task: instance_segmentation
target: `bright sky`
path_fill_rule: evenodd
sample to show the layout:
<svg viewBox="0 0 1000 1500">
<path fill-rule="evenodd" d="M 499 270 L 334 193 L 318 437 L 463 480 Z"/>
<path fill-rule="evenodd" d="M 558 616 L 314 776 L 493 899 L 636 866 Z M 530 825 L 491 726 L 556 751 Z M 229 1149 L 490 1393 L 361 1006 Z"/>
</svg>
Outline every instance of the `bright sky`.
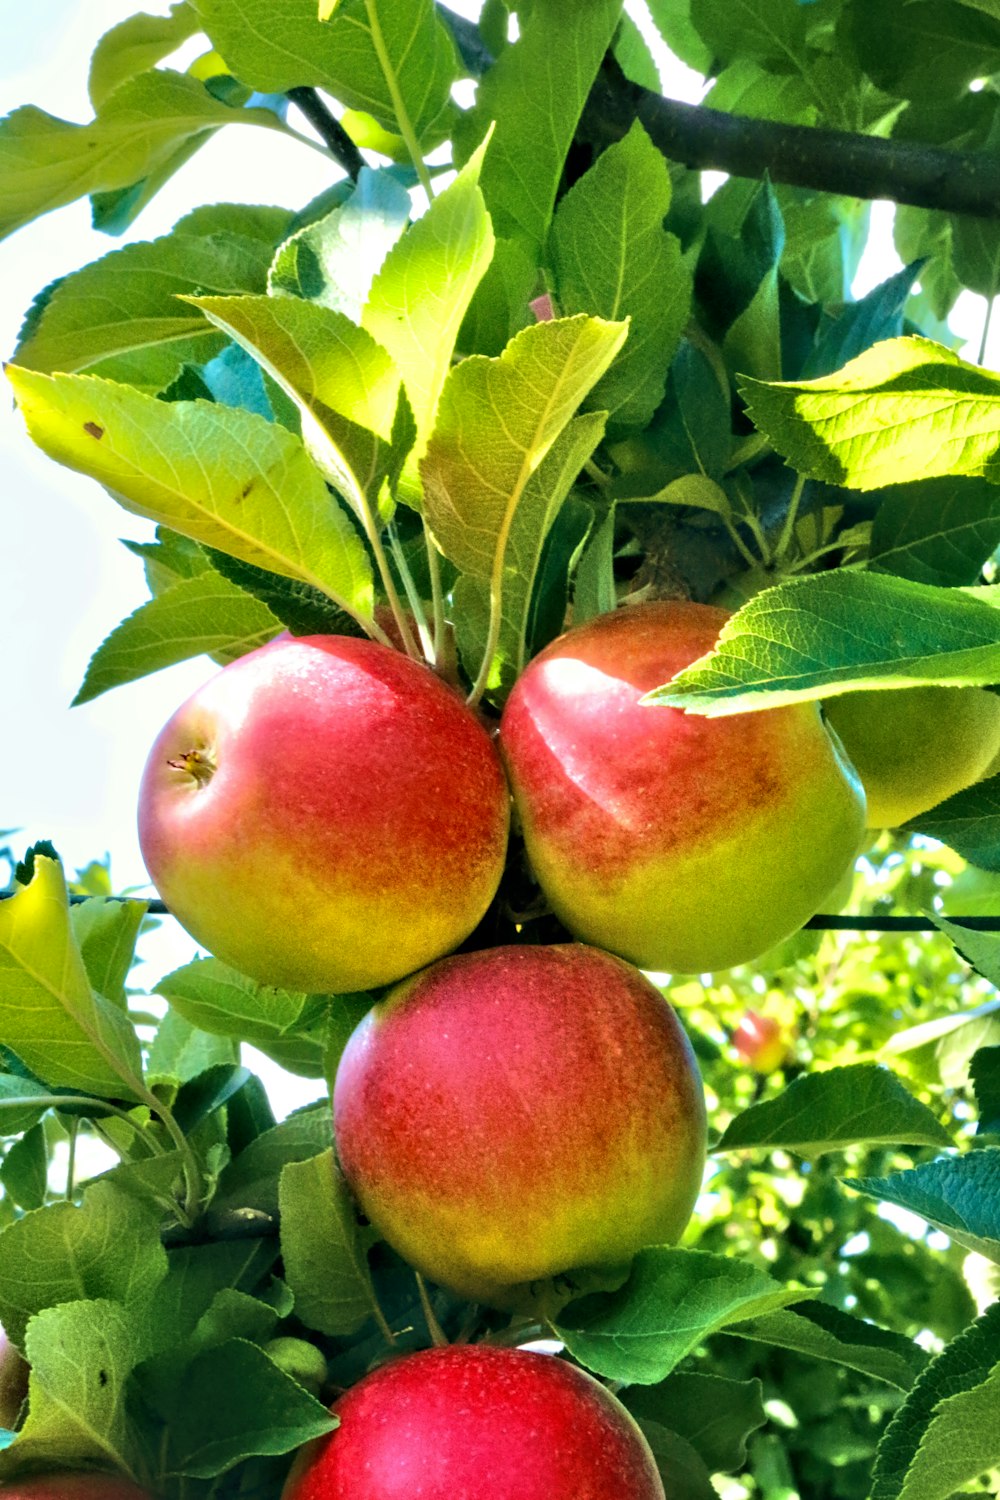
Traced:
<svg viewBox="0 0 1000 1500">
<path fill-rule="evenodd" d="M 92 652 L 108 632 L 146 597 L 140 563 L 121 548 L 119 537 L 146 538 L 152 528 L 118 508 L 95 483 L 56 466 L 33 448 L 7 398 L 0 400 L 0 530 L 3 541 L 0 628 L 5 647 L 0 668 L 0 829 L 17 828 L 11 842 L 18 853 L 35 838 L 51 837 L 71 869 L 110 851 L 117 890 L 146 881 L 133 825 L 136 791 L 148 747 L 162 724 L 195 687 L 218 669 L 205 658 L 170 669 L 76 709 L 69 707 Z M 329 183 L 333 173 L 322 157 L 269 131 L 226 128 L 165 187 L 125 237 L 114 241 L 91 230 L 86 200 L 55 212 L 0 243 L 0 352 L 12 351 L 23 312 L 36 292 L 53 279 L 127 242 L 163 235 L 194 204 L 221 199 L 300 206 Z M 138 8 L 164 14 L 167 0 L 41 0 L 40 7 L 2 0 L 3 47 L 0 53 L 0 115 L 29 101 L 63 118 L 84 122 L 91 114 L 86 93 L 86 62 L 99 35 Z M 169 922 L 143 942 L 150 973 L 160 974 L 191 956 L 194 946 Z M 898 267 L 885 231 L 891 215 L 880 212 L 881 233 L 859 276 L 856 291 L 864 291 Z M 967 293 L 954 324 L 978 344 L 984 303 Z M 697 98 L 694 76 L 673 68 L 669 92 Z M 454 7 L 477 14 L 475 0 Z"/>
</svg>

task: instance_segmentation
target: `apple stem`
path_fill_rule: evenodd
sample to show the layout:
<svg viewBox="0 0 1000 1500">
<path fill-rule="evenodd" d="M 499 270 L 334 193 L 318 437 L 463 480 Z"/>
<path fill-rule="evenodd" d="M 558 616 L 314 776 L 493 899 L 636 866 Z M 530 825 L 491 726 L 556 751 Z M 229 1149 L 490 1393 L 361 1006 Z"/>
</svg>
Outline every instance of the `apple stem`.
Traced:
<svg viewBox="0 0 1000 1500">
<path fill-rule="evenodd" d="M 440 663 L 447 629 L 444 610 L 444 594 L 441 575 L 439 554 L 425 517 L 423 519 L 423 531 L 427 556 L 429 576 L 431 585 L 434 641 L 436 654 L 435 662 Z"/>
<path fill-rule="evenodd" d="M 445 1347 L 449 1345 L 449 1341 L 442 1329 L 433 1309 L 424 1279 L 419 1271 L 415 1273 L 422 1310 L 432 1342 L 435 1347 Z"/>
<path fill-rule="evenodd" d="M 794 533 L 805 483 L 805 474 L 798 474 L 790 499 L 788 509 L 776 550 L 775 559 L 780 560 L 788 550 Z"/>
<path fill-rule="evenodd" d="M 66 1186 L 64 1196 L 66 1202 L 72 1202 L 74 1193 L 76 1162 L 76 1148 L 80 1122 L 79 1117 L 71 1117 L 67 1122 L 68 1144 L 68 1156 Z"/>
</svg>

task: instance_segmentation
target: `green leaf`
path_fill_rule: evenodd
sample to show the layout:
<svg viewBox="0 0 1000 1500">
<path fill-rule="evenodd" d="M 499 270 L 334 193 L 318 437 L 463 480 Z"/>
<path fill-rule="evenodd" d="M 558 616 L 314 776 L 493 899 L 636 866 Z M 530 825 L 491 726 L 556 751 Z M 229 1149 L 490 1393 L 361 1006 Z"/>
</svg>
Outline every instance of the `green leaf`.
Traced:
<svg viewBox="0 0 1000 1500">
<path fill-rule="evenodd" d="M 330 634 L 360 636 L 366 633 L 355 619 L 336 606 L 327 595 L 312 586 L 257 567 L 211 548 L 205 548 L 204 552 L 217 572 L 268 608 L 271 614 L 295 635 Z"/>
<path fill-rule="evenodd" d="M 0 1178 L 5 1192 L 22 1210 L 33 1210 L 44 1206 L 47 1191 L 48 1161 L 44 1125 L 36 1124 L 9 1148 L 0 1167 Z"/>
<path fill-rule="evenodd" d="M 249 414 L 198 401 L 167 403 L 89 376 L 42 376 L 8 366 L 8 373 L 32 437 L 51 458 L 101 481 L 125 508 L 254 564 L 317 587 L 357 618 L 370 619 L 372 607 L 371 565 L 351 521 L 335 503 L 299 441 L 281 427 Z"/>
<path fill-rule="evenodd" d="M 155 65 L 173 52 L 198 29 L 197 17 L 186 0 L 176 0 L 166 17 L 139 13 L 114 26 L 100 38 L 91 57 L 88 88 L 92 105 L 98 111 L 118 86 Z"/>
<path fill-rule="evenodd" d="M 881 492 L 872 527 L 869 562 L 873 570 L 891 573 L 924 583 L 942 586 L 972 585 L 978 581 L 983 566 L 1000 544 L 1000 489 L 980 479 L 958 476 L 946 476 L 887 487 Z"/>
<path fill-rule="evenodd" d="M 950 1088 L 964 1088 L 969 1080 L 969 1067 L 973 1056 L 980 1047 L 1000 1041 L 1000 999 L 993 999 L 971 1009 L 961 1011 L 894 1032 L 881 1051 L 886 1058 L 907 1054 L 911 1066 L 923 1071 L 925 1076 Z M 949 934 L 957 945 L 964 947 L 965 929 L 954 926 Z M 982 962 L 988 962 L 991 954 L 982 951 Z"/>
<path fill-rule="evenodd" d="M 142 1065 L 138 1039 L 128 1017 L 118 1006 L 93 992 L 71 927 L 65 882 L 58 862 L 37 855 L 32 882 L 0 906 L 0 1038 L 41 1081 L 114 1098 L 138 1098 L 142 1091 Z"/>
<path fill-rule="evenodd" d="M 91 658 L 83 682 L 73 701 L 75 706 L 89 701 L 111 689 L 136 680 L 174 664 L 202 654 L 233 659 L 268 642 L 282 626 L 266 606 L 212 569 L 197 577 L 181 581 L 141 606 L 110 633 Z"/>
<path fill-rule="evenodd" d="M 72 124 L 29 105 L 17 109 L 0 123 L 0 238 L 7 235 L 40 215 L 88 193 L 130 186 L 162 165 L 182 141 L 232 122 L 281 130 L 285 128 L 271 111 L 264 109 L 234 109 L 217 101 L 198 80 L 186 75 L 162 70 L 144 73 L 117 88 L 94 121 L 87 125 Z"/>
<path fill-rule="evenodd" d="M 373 282 L 361 318 L 364 328 L 390 356 L 403 382 L 416 425 L 416 442 L 407 460 L 403 494 L 412 501 L 418 492 L 417 464 L 425 451 L 462 323 L 473 295 L 493 255 L 494 239 L 479 184 L 486 143 L 475 152 L 454 182 L 433 201 L 429 209 L 390 250 Z"/>
<path fill-rule="evenodd" d="M 896 1204 L 923 1217 L 957 1243 L 1000 1264 L 1000 1148 L 984 1148 L 960 1156 L 944 1158 L 883 1178 L 846 1179 L 844 1184 L 880 1201 Z"/>
<path fill-rule="evenodd" d="M 126 1388 L 137 1356 L 129 1311 L 111 1296 L 46 1308 L 33 1317 L 27 1331 L 26 1355 L 31 1367 L 28 1415 L 15 1444 L 0 1454 L 0 1479 L 7 1480 L 23 1466 L 47 1471 L 56 1466 L 98 1464 L 104 1469 L 127 1469 L 127 1456 L 135 1451 L 126 1402 Z"/>
<path fill-rule="evenodd" d="M 378 1307 L 366 1256 L 374 1234 L 360 1230 L 353 1202 L 331 1149 L 306 1161 L 286 1164 L 280 1178 L 281 1249 L 286 1278 L 295 1298 L 296 1316 L 308 1327 L 328 1335 L 355 1334 Z"/>
<path fill-rule="evenodd" d="M 194 1077 L 186 1080 L 178 1091 L 173 1107 L 174 1117 L 186 1135 L 192 1133 L 202 1121 L 225 1105 L 254 1076 L 237 1062 L 227 1062 L 213 1064 Z"/>
<path fill-rule="evenodd" d="M 257 1137 L 226 1169 L 220 1180 L 219 1188 L 208 1214 L 208 1224 L 218 1223 L 219 1217 L 234 1209 L 252 1210 L 277 1220 L 279 1210 L 278 1187 L 281 1172 L 286 1163 L 306 1161 L 332 1145 L 332 1120 L 329 1108 L 320 1108 L 295 1115 Z"/>
<path fill-rule="evenodd" d="M 158 982 L 157 991 L 180 1014 L 193 1025 L 208 1033 L 232 1037 L 256 1043 L 282 1038 L 309 1030 L 326 1015 L 329 1004 L 327 997 L 288 991 L 259 984 L 213 957 L 196 960 L 171 972 Z"/>
<path fill-rule="evenodd" d="M 729 1327 L 728 1332 L 739 1337 L 801 1354 L 812 1360 L 828 1361 L 883 1381 L 901 1390 L 908 1390 L 928 1360 L 920 1346 L 898 1334 L 852 1316 L 826 1303 L 802 1302 Z"/>
<path fill-rule="evenodd" d="M 443 552 L 465 573 L 486 580 L 505 567 L 512 526 L 531 479 L 584 397 L 604 372 L 624 340 L 626 327 L 584 317 L 545 322 L 522 330 L 497 360 L 474 355 L 454 367 L 445 385 L 437 423 L 423 467 L 426 513 Z"/>
<path fill-rule="evenodd" d="M 281 93 L 294 86 L 319 86 L 350 108 L 366 111 L 390 131 L 397 128 L 396 101 L 401 100 L 420 145 L 429 149 L 443 136 L 449 112 L 450 88 L 459 72 L 452 36 L 430 0 L 380 0 L 369 10 L 365 0 L 342 0 L 329 23 L 318 20 L 316 0 L 286 0 L 277 26 L 272 0 L 194 0 L 195 9 L 212 43 L 241 82 L 264 93 Z M 372 17 L 377 21 L 382 36 L 374 35 Z M 390 67 L 383 68 L 380 50 Z"/>
<path fill-rule="evenodd" d="M 617 603 L 614 570 L 615 504 L 612 503 L 600 524 L 588 539 L 576 570 L 573 597 L 573 625 L 577 626 L 596 616 L 613 610 Z"/>
<path fill-rule="evenodd" d="M 234 338 L 283 389 L 302 414 L 305 446 L 326 477 L 360 511 L 363 494 L 372 495 L 384 464 L 381 455 L 391 439 L 400 390 L 400 377 L 386 351 L 343 313 L 295 298 L 246 296 L 233 298 L 189 298 L 211 322 Z"/>
<path fill-rule="evenodd" d="M 716 60 L 730 62 L 739 57 L 750 57 L 761 62 L 797 66 L 806 49 L 807 9 L 792 0 L 691 0 L 690 8 L 692 23 Z"/>
<path fill-rule="evenodd" d="M 537 257 L 518 239 L 496 238 L 491 261 L 474 293 L 458 336 L 457 347 L 464 354 L 477 353 L 498 356 L 513 336 L 534 321 L 529 304 L 537 283 L 538 274 Z"/>
<path fill-rule="evenodd" d="M 940 589 L 887 575 L 837 571 L 790 580 L 757 594 L 723 626 L 715 650 L 690 666 L 646 700 L 718 716 L 833 696 L 837 692 L 870 688 L 899 688 L 928 683 L 962 686 L 989 684 L 1000 679 L 1000 647 L 997 642 L 1000 589 Z"/>
<path fill-rule="evenodd" d="M 544 245 L 564 164 L 582 110 L 621 14 L 620 0 L 589 0 L 582 6 L 575 0 L 537 0 L 523 24 L 517 43 L 506 48 L 479 84 L 475 108 L 463 118 L 459 143 L 480 142 L 490 121 L 496 121 L 496 130 L 482 174 L 482 189 L 498 235 L 525 240 L 534 248 Z"/>
<path fill-rule="evenodd" d="M 713 53 L 702 39 L 691 18 L 691 0 L 649 0 L 648 7 L 653 21 L 670 50 L 689 67 L 706 76 L 710 72 L 713 61 Z"/>
<path fill-rule="evenodd" d="M 682 260 L 679 240 L 662 228 L 672 195 L 666 162 L 637 121 L 623 140 L 607 149 L 558 204 L 549 243 L 560 310 L 566 314 L 587 313 L 611 320 L 630 318 L 629 338 L 620 356 L 587 397 L 590 408 L 606 410 L 612 427 L 645 426 L 662 400 L 668 369 L 691 309 L 691 275 Z"/>
<path fill-rule="evenodd" d="M 948 1500 L 960 1483 L 977 1477 L 995 1458 L 956 1476 L 946 1489 L 926 1488 L 926 1482 L 950 1447 L 955 1458 L 968 1460 L 980 1444 L 974 1433 L 960 1430 L 962 1416 L 975 1412 L 983 1399 L 974 1395 L 998 1371 L 996 1356 L 1000 1335 L 1000 1304 L 994 1304 L 981 1318 L 960 1333 L 925 1369 L 900 1409 L 894 1415 L 878 1446 L 869 1500 L 897 1500 L 908 1491 L 914 1500 L 918 1494 L 928 1500 L 932 1494 Z M 986 1432 L 1000 1433 L 1000 1421 L 996 1415 L 986 1423 Z M 951 1405 L 964 1394 L 974 1396 L 970 1404 Z"/>
<path fill-rule="evenodd" d="M 1000 478 L 1000 466 L 995 459 L 1000 411 L 1000 375 L 964 362 L 953 352 L 926 339 L 913 337 L 886 341 L 865 352 L 836 373 L 812 381 L 766 383 L 745 377 L 738 382 L 751 418 L 776 449 L 800 474 L 861 490 L 943 475 L 983 475 L 992 481 Z"/>
<path fill-rule="evenodd" d="M 945 843 L 972 864 L 987 870 L 1000 871 L 1000 777 L 994 776 L 957 794 L 911 820 L 905 827 Z"/>
<path fill-rule="evenodd" d="M 903 14 L 895 0 L 866 0 L 865 6 L 850 8 L 850 33 L 857 55 L 878 86 L 899 97 L 918 99 L 957 94 L 973 81 L 1000 69 L 1000 26 L 996 18 L 938 0 L 911 0 Z"/>
<path fill-rule="evenodd" d="M 167 1273 L 167 1255 L 160 1242 L 159 1217 L 147 1207 L 108 1184 L 99 1181 L 85 1191 L 81 1207 L 65 1203 L 51 1204 L 12 1222 L 0 1235 L 0 1319 L 13 1341 L 21 1347 L 29 1319 L 46 1308 L 91 1297 L 108 1297 L 127 1304 L 140 1298 Z"/>
<path fill-rule="evenodd" d="M 664 1483 L 669 1484 L 671 1500 L 718 1500 L 718 1492 L 713 1485 L 710 1473 L 699 1453 L 684 1437 L 654 1420 L 640 1418 L 639 1425 L 649 1445 Z"/>
<path fill-rule="evenodd" d="M 979 1116 L 978 1133 L 1000 1133 L 1000 1044 L 978 1049 L 972 1059 L 970 1070 Z"/>
<path fill-rule="evenodd" d="M 184 1353 L 196 1327 L 225 1288 L 253 1291 L 267 1274 L 277 1256 L 277 1242 L 260 1239 L 225 1240 L 174 1249 L 169 1252 L 169 1268 L 165 1277 L 147 1286 L 133 1309 L 137 1339 L 145 1359 L 154 1358 L 163 1352 L 179 1345 Z"/>
<path fill-rule="evenodd" d="M 661 1380 L 713 1332 L 729 1325 L 803 1299 L 803 1289 L 783 1286 L 750 1264 L 703 1251 L 656 1247 L 638 1253 L 628 1281 L 618 1292 L 587 1297 L 570 1304 L 559 1317 L 557 1332 L 575 1358 L 595 1373 L 628 1383 L 652 1384 Z"/>
<path fill-rule="evenodd" d="M 621 1394 L 620 1398 L 631 1413 L 641 1421 L 653 1421 L 667 1425 L 691 1444 L 712 1472 L 727 1472 L 741 1468 L 746 1461 L 746 1439 L 749 1434 L 763 1426 L 768 1419 L 763 1404 L 763 1389 L 759 1379 L 742 1381 L 719 1375 L 675 1371 L 658 1385 L 632 1387 Z"/>
<path fill-rule="evenodd" d="M 922 265 L 918 260 L 882 282 L 864 297 L 856 301 L 849 302 L 832 317 L 828 315 L 820 325 L 814 347 L 801 372 L 803 378 L 823 376 L 837 370 L 878 342 L 901 336 L 903 329 L 903 310 Z"/>
<path fill-rule="evenodd" d="M 530 628 L 536 588 L 545 542 L 573 483 L 603 435 L 604 413 L 594 413 L 572 419 L 529 479 L 510 525 L 503 576 L 500 632 L 489 676 L 489 686 L 495 696 L 504 697 L 520 674 L 531 651 Z M 490 614 L 490 588 L 488 580 L 466 574 L 456 582 L 454 596 L 460 649 L 473 677 L 479 668 L 488 637 Z"/>
<path fill-rule="evenodd" d="M 412 207 L 409 195 L 390 170 L 363 167 L 351 196 L 324 217 L 303 227 L 279 248 L 269 273 L 268 289 L 272 296 L 296 296 L 333 309 L 358 322 L 374 276 L 406 227 Z"/>
<path fill-rule="evenodd" d="M 174 1008 L 169 1008 L 158 1026 L 148 1057 L 148 1068 L 151 1078 L 168 1078 L 180 1083 L 196 1077 L 210 1067 L 226 1063 L 233 1064 L 239 1061 L 239 1044 L 232 1039 L 210 1034 L 192 1025 Z"/>
<path fill-rule="evenodd" d="M 127 1003 L 125 984 L 134 960 L 136 942 L 147 911 L 146 903 L 135 900 L 120 901 L 102 898 L 93 898 L 70 908 L 70 921 L 92 987 L 101 995 L 124 1009 Z"/>
<path fill-rule="evenodd" d="M 813 1157 L 854 1144 L 951 1146 L 953 1140 L 928 1108 L 914 1097 L 888 1069 L 874 1064 L 858 1064 L 805 1074 L 793 1081 L 780 1095 L 749 1107 L 731 1121 L 714 1150 L 724 1151 L 762 1147 L 789 1149 L 804 1157 Z"/>
<path fill-rule="evenodd" d="M 195 291 L 222 294 L 264 291 L 270 247 L 258 239 L 225 231 L 201 237 L 177 229 L 163 238 L 118 249 L 53 284 L 36 298 L 14 357 L 17 363 L 43 373 L 70 372 L 90 368 L 91 372 L 126 381 L 154 392 L 171 383 L 184 363 L 208 361 L 225 346 L 225 338 L 178 297 Z"/>
<path fill-rule="evenodd" d="M 169 1435 L 164 1467 L 166 1474 L 208 1478 L 224 1473 L 248 1456 L 288 1454 L 310 1440 L 324 1435 L 336 1427 L 336 1419 L 255 1345 L 239 1338 L 202 1351 L 187 1366 L 163 1410 L 165 1432 Z"/>
</svg>

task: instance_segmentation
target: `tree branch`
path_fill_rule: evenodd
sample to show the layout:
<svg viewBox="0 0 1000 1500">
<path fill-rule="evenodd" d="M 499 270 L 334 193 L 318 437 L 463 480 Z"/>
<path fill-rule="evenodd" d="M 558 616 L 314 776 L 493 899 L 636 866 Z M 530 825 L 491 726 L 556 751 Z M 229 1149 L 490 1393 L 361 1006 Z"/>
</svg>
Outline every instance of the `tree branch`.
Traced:
<svg viewBox="0 0 1000 1500">
<path fill-rule="evenodd" d="M 696 169 L 712 169 L 759 180 L 766 172 L 776 182 L 867 199 L 887 199 L 904 204 L 994 219 L 1000 218 L 1000 154 L 964 152 L 859 134 L 759 120 L 667 99 L 628 80 L 612 57 L 607 57 L 585 107 L 578 132 L 602 148 L 621 139 L 638 118 L 659 150 L 669 159 Z"/>
<path fill-rule="evenodd" d="M 288 98 L 300 111 L 317 132 L 337 162 L 353 181 L 357 181 L 360 170 L 365 164 L 358 148 L 321 98 L 315 88 L 295 85 L 286 91 Z"/>
</svg>

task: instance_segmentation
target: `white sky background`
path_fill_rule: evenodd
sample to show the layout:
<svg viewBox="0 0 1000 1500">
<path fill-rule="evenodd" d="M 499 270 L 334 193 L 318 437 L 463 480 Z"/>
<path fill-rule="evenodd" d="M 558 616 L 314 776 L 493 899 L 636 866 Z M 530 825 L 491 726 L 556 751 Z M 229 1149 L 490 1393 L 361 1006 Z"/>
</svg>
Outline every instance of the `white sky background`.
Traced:
<svg viewBox="0 0 1000 1500">
<path fill-rule="evenodd" d="M 97 484 L 56 465 L 32 447 L 6 393 L 0 393 L 0 827 L 19 829 L 10 840 L 18 854 L 35 838 L 52 838 L 70 870 L 110 851 L 113 881 L 117 890 L 146 882 L 134 828 L 136 791 L 147 751 L 160 727 L 195 687 L 218 669 L 206 658 L 179 665 L 78 708 L 69 707 L 93 650 L 113 627 L 147 597 L 140 563 L 121 547 L 119 537 L 147 538 L 152 528 L 117 507 Z M 269 131 L 228 127 L 220 132 L 165 186 L 126 235 L 116 239 L 92 231 L 87 200 L 52 213 L 0 243 L 0 353 L 12 352 L 24 310 L 43 285 L 123 244 L 164 234 L 194 204 L 218 200 L 283 204 L 296 209 L 329 184 L 337 172 L 323 157 Z M 165 14 L 167 0 L 0 0 L 0 116 L 27 102 L 81 123 L 92 116 L 85 87 L 89 55 L 100 34 L 138 9 Z M 195 946 L 169 921 L 140 945 L 153 978 L 191 957 Z M 892 211 L 884 204 L 877 211 L 878 227 L 854 289 L 860 294 L 899 267 L 888 233 Z M 966 293 L 951 322 L 977 351 L 984 300 Z M 657 60 L 669 67 L 667 92 L 675 97 L 698 98 L 698 79 L 671 61 L 660 45 Z M 476 0 L 451 0 L 453 8 L 476 15 Z M 252 1063 L 276 1082 L 277 1070 L 255 1055 Z M 994 365 L 1000 352 L 1000 318 L 990 350 Z M 315 1091 L 305 1085 L 289 1107 Z"/>
</svg>

